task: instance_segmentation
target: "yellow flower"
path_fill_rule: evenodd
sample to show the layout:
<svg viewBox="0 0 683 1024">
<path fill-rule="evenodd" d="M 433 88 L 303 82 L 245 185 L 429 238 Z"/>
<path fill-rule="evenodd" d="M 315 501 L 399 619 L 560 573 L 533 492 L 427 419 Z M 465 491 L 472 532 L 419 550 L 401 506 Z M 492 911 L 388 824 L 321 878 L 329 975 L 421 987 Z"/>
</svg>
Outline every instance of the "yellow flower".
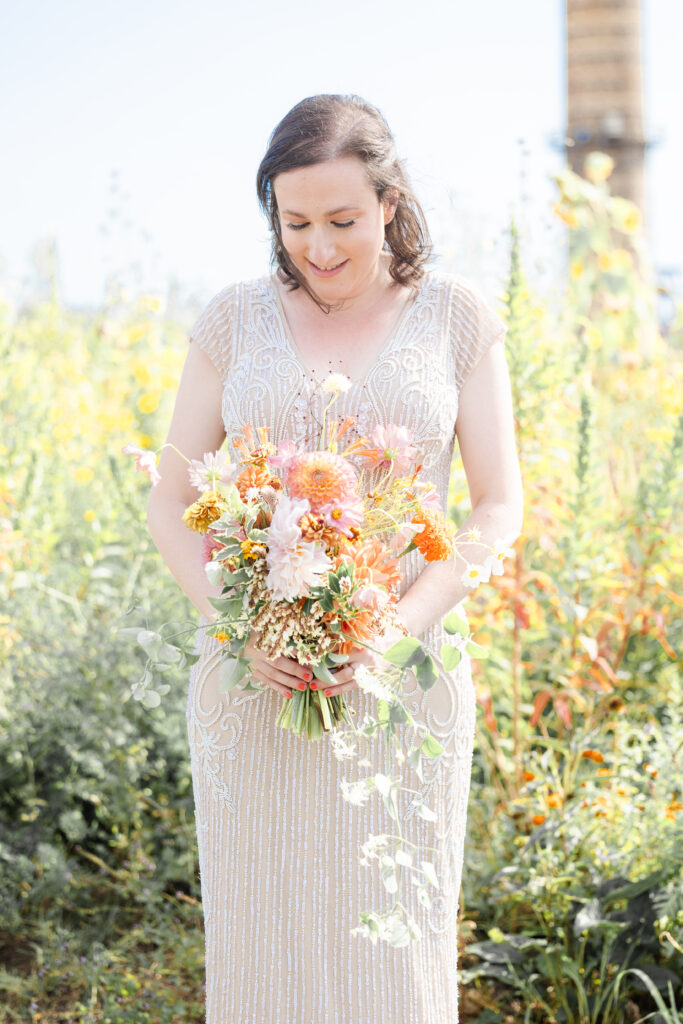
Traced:
<svg viewBox="0 0 683 1024">
<path fill-rule="evenodd" d="M 87 485 L 94 478 L 94 471 L 88 467 L 81 466 L 76 470 L 74 476 L 77 483 Z"/>
<path fill-rule="evenodd" d="M 615 197 L 612 202 L 612 208 L 615 218 L 616 227 L 626 233 L 634 233 L 640 229 L 642 221 L 642 216 L 638 207 L 632 202 L 622 197 Z"/>
<path fill-rule="evenodd" d="M 212 523 L 218 519 L 227 509 L 227 504 L 221 494 L 215 491 L 207 491 L 194 503 L 187 508 L 183 514 L 182 520 L 190 529 L 202 534 L 206 533 Z"/>
<path fill-rule="evenodd" d="M 583 275 L 585 267 L 583 261 L 577 258 L 571 261 L 570 266 L 570 276 L 572 280 L 576 280 Z"/>
<path fill-rule="evenodd" d="M 597 151 L 588 154 L 584 161 L 584 174 L 589 180 L 595 184 L 605 181 L 613 171 L 614 165 L 614 160 L 607 154 Z"/>
<path fill-rule="evenodd" d="M 93 510 L 89 509 L 84 512 L 84 519 L 88 522 L 94 521 L 96 517 L 96 513 Z"/>
<path fill-rule="evenodd" d="M 223 631 L 213 635 L 215 639 L 222 643 L 229 642 L 231 638 L 229 634 Z"/>
<path fill-rule="evenodd" d="M 159 312 L 162 307 L 162 301 L 159 296 L 151 294 L 139 295 L 138 304 L 141 308 L 154 312 Z"/>
<path fill-rule="evenodd" d="M 577 227 L 579 222 L 577 215 L 573 210 L 564 207 L 557 203 L 553 203 L 553 212 L 566 224 L 571 228 Z"/>
<path fill-rule="evenodd" d="M 159 395 L 154 392 L 147 392 L 140 397 L 137 404 L 139 411 L 145 414 L 149 414 L 153 412 L 158 408 L 159 402 Z"/>
<path fill-rule="evenodd" d="M 633 256 L 627 249 L 619 248 L 613 251 L 612 255 L 616 266 L 620 269 L 629 269 L 633 264 Z"/>
<path fill-rule="evenodd" d="M 614 261 L 611 253 L 604 251 L 599 251 L 597 254 L 597 260 L 599 268 L 603 271 L 611 271 L 614 267 Z"/>
<path fill-rule="evenodd" d="M 586 334 L 589 346 L 591 350 L 598 350 L 602 345 L 603 340 L 601 332 L 597 327 L 592 325 L 587 328 Z"/>
<path fill-rule="evenodd" d="M 549 807 L 553 808 L 558 809 L 562 808 L 563 804 L 562 796 L 558 793 L 550 793 L 547 798 L 547 803 Z"/>
</svg>

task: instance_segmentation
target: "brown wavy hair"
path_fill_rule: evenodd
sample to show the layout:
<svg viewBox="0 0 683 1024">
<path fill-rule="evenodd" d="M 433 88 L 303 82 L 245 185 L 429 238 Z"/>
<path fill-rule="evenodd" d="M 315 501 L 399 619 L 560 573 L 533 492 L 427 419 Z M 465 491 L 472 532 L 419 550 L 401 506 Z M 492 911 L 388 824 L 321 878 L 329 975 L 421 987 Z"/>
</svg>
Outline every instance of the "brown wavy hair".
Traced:
<svg viewBox="0 0 683 1024">
<path fill-rule="evenodd" d="M 403 285 L 416 286 L 432 253 L 432 245 L 423 211 L 412 190 L 403 166 L 396 153 L 395 142 L 387 123 L 378 109 L 356 95 L 321 94 L 306 98 L 293 107 L 274 129 L 257 173 L 257 193 L 260 204 L 268 220 L 272 238 L 271 264 L 277 265 L 280 278 L 292 289 L 302 287 L 321 308 L 328 312 L 331 307 L 319 299 L 290 260 L 283 243 L 273 181 L 279 173 L 347 156 L 356 156 L 363 162 L 369 182 L 381 203 L 388 191 L 398 193 L 398 202 L 393 219 L 385 226 L 385 250 L 391 253 L 389 272 L 393 280 Z"/>
</svg>

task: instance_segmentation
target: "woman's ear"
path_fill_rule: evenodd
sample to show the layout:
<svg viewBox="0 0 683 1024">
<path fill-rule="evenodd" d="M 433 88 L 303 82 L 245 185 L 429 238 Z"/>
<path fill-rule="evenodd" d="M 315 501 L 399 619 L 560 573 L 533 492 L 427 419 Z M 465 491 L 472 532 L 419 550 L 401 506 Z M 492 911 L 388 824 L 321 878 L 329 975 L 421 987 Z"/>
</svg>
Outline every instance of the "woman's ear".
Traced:
<svg viewBox="0 0 683 1024">
<path fill-rule="evenodd" d="M 384 209 L 384 223 L 386 227 L 393 219 L 395 215 L 400 195 L 399 190 L 393 187 L 387 189 L 382 196 L 382 202 Z"/>
</svg>

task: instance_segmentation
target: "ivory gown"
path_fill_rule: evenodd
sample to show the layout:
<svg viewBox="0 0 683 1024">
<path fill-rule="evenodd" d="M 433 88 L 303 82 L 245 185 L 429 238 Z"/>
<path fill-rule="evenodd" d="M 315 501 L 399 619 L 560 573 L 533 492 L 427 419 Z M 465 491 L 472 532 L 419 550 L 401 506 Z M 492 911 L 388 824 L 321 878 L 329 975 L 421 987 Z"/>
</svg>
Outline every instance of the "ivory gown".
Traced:
<svg viewBox="0 0 683 1024">
<path fill-rule="evenodd" d="M 191 669 L 187 711 L 205 928 L 206 1024 L 457 1024 L 457 916 L 475 723 L 475 697 L 467 655 L 453 672 L 445 672 L 438 653 L 448 637 L 439 623 L 422 636 L 439 667 L 441 677 L 426 694 L 410 675 L 407 704 L 446 748 L 438 761 L 424 761 L 424 800 L 439 816 L 433 825 L 415 814 L 406 818 L 407 798 L 400 801 L 404 835 L 423 846 L 422 859 L 433 861 L 441 886 L 429 912 L 416 903 L 414 886 L 404 879 L 402 896 L 422 929 L 422 939 L 398 949 L 350 933 L 363 910 L 387 911 L 394 901 L 381 882 L 376 860 L 360 866 L 360 847 L 370 835 L 396 831 L 377 793 L 360 807 L 341 798 L 340 778 L 356 779 L 373 773 L 352 761 L 337 761 L 326 737 L 310 742 L 274 725 L 283 700 L 273 690 L 221 693 L 216 680 L 222 644 L 205 634 L 207 619 L 201 616 L 196 648 L 201 658 Z M 376 422 L 402 424 L 412 429 L 423 463 L 421 479 L 435 483 L 445 510 L 460 388 L 479 358 L 495 340 L 504 340 L 506 326 L 464 278 L 430 271 L 367 375 L 336 401 L 335 418 L 355 414 L 358 432 L 369 434 Z M 287 439 L 317 447 L 323 399 L 318 380 L 302 364 L 270 276 L 229 286 L 214 296 L 195 324 L 190 337 L 212 358 L 224 384 L 222 411 L 228 445 L 240 434 L 243 424 L 268 425 L 273 443 Z M 402 560 L 405 574 L 401 594 L 427 564 L 417 550 Z M 345 696 L 360 718 L 373 700 L 357 688 Z M 375 770 L 386 771 L 382 746 L 374 746 Z M 419 778 L 406 766 L 404 784 L 420 788 Z"/>
</svg>

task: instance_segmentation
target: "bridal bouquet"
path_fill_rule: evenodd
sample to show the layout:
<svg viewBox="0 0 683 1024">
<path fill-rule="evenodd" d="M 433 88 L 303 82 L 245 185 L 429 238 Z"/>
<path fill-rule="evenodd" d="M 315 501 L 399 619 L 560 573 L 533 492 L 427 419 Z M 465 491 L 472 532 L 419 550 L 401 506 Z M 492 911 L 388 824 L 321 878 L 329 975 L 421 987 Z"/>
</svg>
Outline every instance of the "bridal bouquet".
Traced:
<svg viewBox="0 0 683 1024">
<path fill-rule="evenodd" d="M 418 479 L 420 468 L 412 462 L 417 451 L 406 427 L 377 425 L 370 438 L 360 437 L 343 448 L 343 440 L 354 419 L 327 420 L 330 407 L 348 379 L 332 374 L 322 387 L 332 396 L 323 415 L 319 449 L 309 452 L 287 440 L 276 446 L 269 440 L 267 427 L 243 427 L 244 437 L 233 442 L 240 460 L 231 462 L 226 452 L 207 453 L 202 462 L 188 459 L 190 480 L 202 494 L 182 515 L 186 525 L 204 536 L 203 555 L 208 580 L 222 588 L 220 599 L 209 599 L 218 612 L 209 630 L 225 647 L 220 672 L 220 688 L 231 689 L 246 676 L 250 663 L 243 653 L 251 635 L 270 659 L 283 655 L 310 667 L 316 681 L 284 702 L 277 724 L 314 740 L 349 718 L 344 695 L 327 696 L 324 689 L 335 682 L 332 671 L 347 660 L 350 652 L 369 646 L 392 625 L 407 637 L 386 653 L 387 667 L 409 661 L 425 689 L 435 681 L 438 672 L 429 654 L 415 658 L 422 645 L 408 634 L 395 611 L 401 577 L 399 560 L 417 547 L 428 561 L 449 558 L 454 550 L 454 526 L 443 517 L 434 486 Z M 154 453 L 126 446 L 155 482 L 159 479 Z M 353 466 L 352 455 L 362 462 L 360 472 Z M 249 680 L 243 687 L 255 688 Z M 451 647 L 450 664 L 456 651 Z"/>
</svg>

